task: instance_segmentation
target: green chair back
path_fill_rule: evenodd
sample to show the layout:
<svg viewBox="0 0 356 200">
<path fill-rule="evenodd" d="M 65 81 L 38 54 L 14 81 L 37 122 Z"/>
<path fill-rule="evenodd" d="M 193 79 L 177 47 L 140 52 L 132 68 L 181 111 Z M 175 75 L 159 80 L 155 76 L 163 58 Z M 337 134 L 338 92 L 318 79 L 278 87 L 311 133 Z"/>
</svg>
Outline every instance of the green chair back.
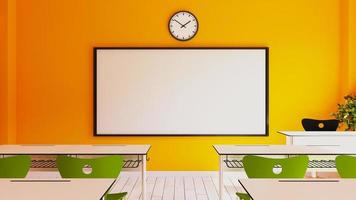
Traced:
<svg viewBox="0 0 356 200">
<path fill-rule="evenodd" d="M 25 178 L 31 166 L 31 157 L 26 155 L 20 155 L 18 156 L 14 156 L 2 158 L 0 158 L 0 178 Z"/>
<path fill-rule="evenodd" d="M 307 170 L 309 159 L 306 155 L 287 158 L 278 159 L 274 158 L 269 158 L 258 156 L 248 155 L 243 158 L 243 162 L 244 168 L 246 173 L 249 178 L 304 178 L 305 174 Z"/>
<path fill-rule="evenodd" d="M 343 178 L 356 178 L 356 157 L 352 156 L 342 155 L 338 156 L 337 156 L 335 160 L 336 164 L 336 167 L 340 177 Z"/>
<path fill-rule="evenodd" d="M 56 163 L 62 178 L 117 178 L 121 171 L 123 164 L 123 160 L 122 156 L 118 155 L 109 156 L 103 157 L 98 158 L 88 159 L 77 158 L 61 155 L 57 157 Z"/>
<path fill-rule="evenodd" d="M 122 170 L 123 162 L 123 157 L 119 155 L 108 156 L 104 157 L 90 159 L 86 159 L 70 157 L 62 155 L 57 156 L 56 162 L 57 166 L 62 178 L 117 178 Z M 120 192 L 122 193 L 105 194 L 104 200 L 120 200 L 124 199 L 128 192 Z"/>
<path fill-rule="evenodd" d="M 309 159 L 308 156 L 298 156 L 287 158 L 280 159 L 272 158 L 260 157 L 262 156 L 247 155 L 242 160 L 244 167 L 246 173 L 249 178 L 281 178 L 279 179 L 286 178 L 304 178 L 306 171 L 307 171 Z M 249 200 L 251 199 L 249 195 L 245 193 L 237 192 L 236 194 L 240 200 Z"/>
</svg>

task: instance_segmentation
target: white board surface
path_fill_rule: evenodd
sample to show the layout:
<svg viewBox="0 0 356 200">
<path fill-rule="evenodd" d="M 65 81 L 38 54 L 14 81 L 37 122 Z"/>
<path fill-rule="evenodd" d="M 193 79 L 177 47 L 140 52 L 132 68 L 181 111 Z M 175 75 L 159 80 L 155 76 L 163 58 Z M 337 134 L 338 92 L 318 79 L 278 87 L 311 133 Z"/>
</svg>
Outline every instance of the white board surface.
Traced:
<svg viewBox="0 0 356 200">
<path fill-rule="evenodd" d="M 95 88 L 96 92 L 95 107 L 95 135 L 264 135 L 268 134 L 267 94 L 268 84 L 267 76 L 268 70 L 267 48 L 241 49 L 155 49 L 95 48 Z"/>
</svg>

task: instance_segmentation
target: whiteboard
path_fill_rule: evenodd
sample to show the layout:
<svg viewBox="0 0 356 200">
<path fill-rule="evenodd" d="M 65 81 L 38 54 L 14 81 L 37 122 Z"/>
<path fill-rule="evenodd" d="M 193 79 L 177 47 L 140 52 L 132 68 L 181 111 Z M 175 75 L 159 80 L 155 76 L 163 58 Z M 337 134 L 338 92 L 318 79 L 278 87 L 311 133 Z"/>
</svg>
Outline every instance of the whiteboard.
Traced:
<svg viewBox="0 0 356 200">
<path fill-rule="evenodd" d="M 94 135 L 268 135 L 268 48 L 94 48 Z"/>
</svg>

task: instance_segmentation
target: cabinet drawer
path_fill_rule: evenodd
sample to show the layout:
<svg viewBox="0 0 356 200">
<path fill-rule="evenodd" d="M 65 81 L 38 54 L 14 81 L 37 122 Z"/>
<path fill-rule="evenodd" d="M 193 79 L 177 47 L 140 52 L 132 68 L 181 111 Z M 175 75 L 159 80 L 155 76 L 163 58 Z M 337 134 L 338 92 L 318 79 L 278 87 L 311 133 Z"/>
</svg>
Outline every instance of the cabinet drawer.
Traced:
<svg viewBox="0 0 356 200">
<path fill-rule="evenodd" d="M 305 136 L 307 137 L 301 136 L 297 136 L 299 137 L 289 137 L 289 140 L 292 145 L 326 145 L 324 146 L 331 145 L 345 145 L 356 144 L 356 137 L 348 136 L 341 136 L 343 137 L 337 136 Z"/>
</svg>

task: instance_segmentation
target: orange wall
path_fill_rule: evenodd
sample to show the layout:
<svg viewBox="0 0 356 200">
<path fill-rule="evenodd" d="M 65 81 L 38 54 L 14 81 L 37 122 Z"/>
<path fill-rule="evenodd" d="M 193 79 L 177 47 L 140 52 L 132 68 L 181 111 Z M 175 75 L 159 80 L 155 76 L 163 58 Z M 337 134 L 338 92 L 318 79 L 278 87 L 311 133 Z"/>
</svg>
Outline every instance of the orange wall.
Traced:
<svg viewBox="0 0 356 200">
<path fill-rule="evenodd" d="M 8 109 L 7 116 L 7 135 L 8 143 L 16 143 L 17 129 L 17 81 L 17 52 L 16 48 L 17 36 L 17 15 L 16 13 L 17 9 L 16 0 L 8 0 L 8 15 L 7 38 L 7 95 L 7 111 Z"/>
<path fill-rule="evenodd" d="M 216 170 L 218 165 L 217 156 L 210 145 L 221 143 L 284 143 L 286 139 L 275 132 L 279 130 L 290 130 L 301 129 L 300 121 L 302 117 L 329 118 L 340 95 L 339 81 L 340 68 L 340 0 L 293 0 L 289 1 L 273 0 L 228 0 L 224 1 L 208 0 L 177 0 L 169 3 L 165 0 L 138 1 L 98 0 L 17 0 L 17 143 L 147 143 L 152 144 L 148 166 L 149 170 Z M 92 137 L 92 46 L 111 46 L 270 46 L 270 137 Z M 179 42 L 171 38 L 166 26 L 170 15 L 181 9 L 193 11 L 200 23 L 200 29 L 196 37 L 188 42 Z M 166 157 L 172 157 L 168 162 Z"/>
<path fill-rule="evenodd" d="M 7 142 L 7 1 L 0 1 L 0 144 L 8 143 Z"/>
<path fill-rule="evenodd" d="M 340 92 L 339 101 L 343 103 L 345 94 L 349 92 L 349 84 L 350 80 L 348 79 L 349 77 L 349 62 L 350 64 L 349 57 L 350 59 L 349 50 L 349 37 L 350 39 L 349 32 L 349 28 L 350 30 L 349 23 L 350 22 L 349 15 L 349 4 L 350 4 L 349 0 L 340 0 L 340 53 L 339 51 L 340 59 L 340 73 L 339 71 L 340 80 L 339 78 Z"/>
<path fill-rule="evenodd" d="M 349 38 L 349 78 L 348 76 L 349 82 L 349 91 L 355 93 L 356 95 L 356 1 L 352 0 L 349 0 Z"/>
<path fill-rule="evenodd" d="M 16 121 L 17 123 L 16 114 L 16 90 L 17 92 L 16 85 L 16 1 L 10 0 L 2 0 L 0 3 L 0 144 L 15 143 L 16 141 Z"/>
<path fill-rule="evenodd" d="M 341 49 L 340 50 L 340 58 L 341 56 L 340 65 L 340 79 L 341 91 L 340 100 L 343 101 L 342 97 L 346 94 L 355 93 L 356 95 L 356 1 L 352 0 L 340 0 L 341 4 L 340 10 L 341 14 L 341 22 L 340 26 L 341 30 L 340 45 Z"/>
</svg>

